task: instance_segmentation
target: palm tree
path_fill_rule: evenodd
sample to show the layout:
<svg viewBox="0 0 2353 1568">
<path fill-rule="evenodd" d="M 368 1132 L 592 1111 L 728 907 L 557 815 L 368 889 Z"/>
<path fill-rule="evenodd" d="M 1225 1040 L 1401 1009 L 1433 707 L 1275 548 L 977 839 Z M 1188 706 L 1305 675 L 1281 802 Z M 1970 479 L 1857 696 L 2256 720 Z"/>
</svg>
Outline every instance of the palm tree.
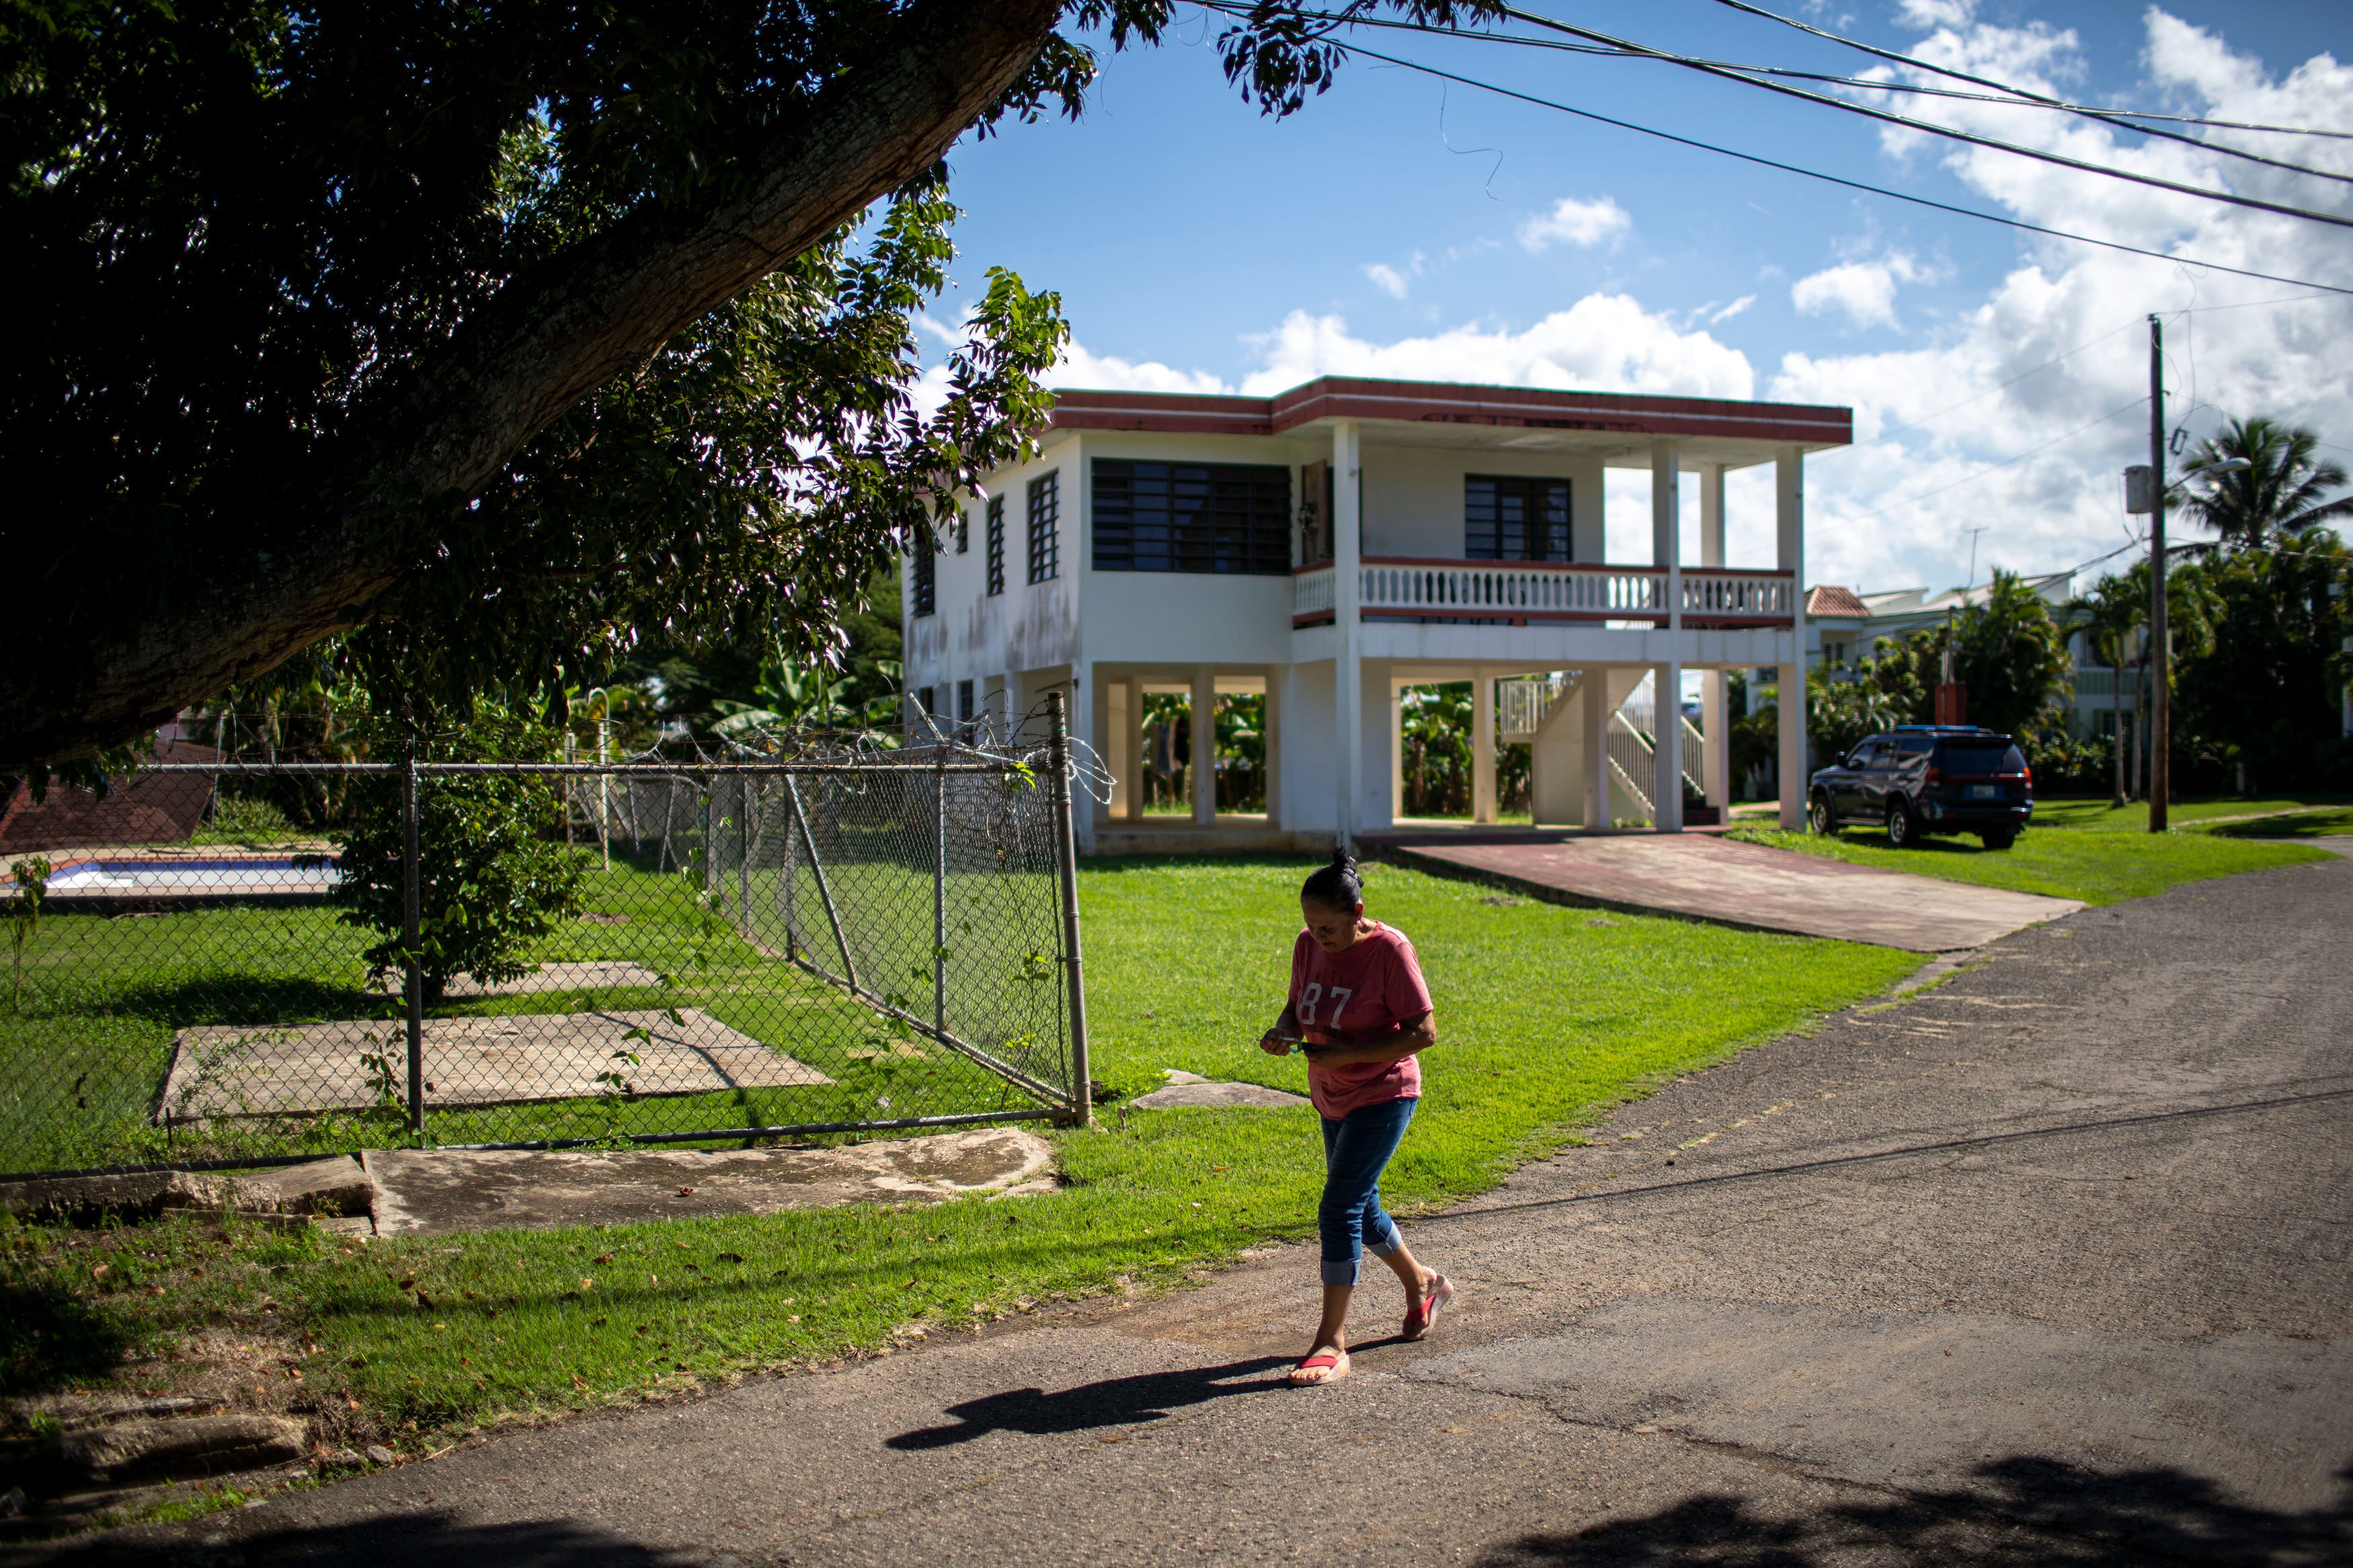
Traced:
<svg viewBox="0 0 2353 1568">
<path fill-rule="evenodd" d="M 2306 428 L 2282 426 L 2264 416 L 2231 421 L 2219 437 L 2206 440 L 2184 465 L 2183 510 L 2219 532 L 2226 542 L 2263 545 L 2331 518 L 2353 515 L 2353 495 L 2323 500 L 2325 493 L 2348 484 L 2347 471 L 2334 461 L 2314 461 L 2316 436 Z M 2244 458 L 2249 466 L 2237 471 L 2212 471 L 2232 459 Z"/>
</svg>

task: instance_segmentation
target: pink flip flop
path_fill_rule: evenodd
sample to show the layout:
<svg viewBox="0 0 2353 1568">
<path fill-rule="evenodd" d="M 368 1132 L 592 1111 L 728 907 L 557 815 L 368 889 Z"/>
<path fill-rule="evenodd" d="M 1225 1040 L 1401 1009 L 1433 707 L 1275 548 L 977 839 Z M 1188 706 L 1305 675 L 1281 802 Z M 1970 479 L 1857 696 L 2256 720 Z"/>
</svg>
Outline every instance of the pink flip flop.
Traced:
<svg viewBox="0 0 2353 1568">
<path fill-rule="evenodd" d="M 1400 1337 L 1408 1342 L 1418 1342 L 1427 1337 L 1434 1325 L 1439 1311 L 1451 1301 L 1455 1292 L 1455 1287 L 1444 1274 L 1433 1271 L 1433 1279 L 1419 1307 L 1409 1312 L 1404 1320 Z"/>
<path fill-rule="evenodd" d="M 1311 1355 L 1302 1361 L 1286 1378 L 1293 1387 L 1325 1387 L 1348 1374 L 1348 1358 L 1344 1351 L 1337 1353 L 1326 1352 Z M 1304 1377 L 1301 1374 L 1332 1368 L 1327 1376 L 1317 1378 Z"/>
</svg>

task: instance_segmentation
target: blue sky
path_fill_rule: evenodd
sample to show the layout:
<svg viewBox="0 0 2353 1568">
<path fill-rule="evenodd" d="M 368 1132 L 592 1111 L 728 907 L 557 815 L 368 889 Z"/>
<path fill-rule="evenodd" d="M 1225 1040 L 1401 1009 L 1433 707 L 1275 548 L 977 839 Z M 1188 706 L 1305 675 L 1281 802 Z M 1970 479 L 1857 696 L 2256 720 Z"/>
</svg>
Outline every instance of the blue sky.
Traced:
<svg viewBox="0 0 2353 1568">
<path fill-rule="evenodd" d="M 1224 84 L 1213 46 L 1219 20 L 1187 9 L 1163 47 L 1110 55 L 1083 120 L 1017 126 L 952 153 L 964 277 L 1000 264 L 1061 295 L 1075 333 L 1067 384 L 1261 391 L 1332 372 L 1849 404 L 1869 445 L 1810 467 L 1809 576 L 1873 589 L 1960 581 L 1978 526 L 1978 562 L 2036 571 L 2071 566 L 2129 542 L 2114 471 L 2144 450 L 2145 312 L 2164 311 L 2178 353 L 2176 419 L 2201 435 L 2223 414 L 2270 412 L 2312 424 L 2353 463 L 2353 299 L 2260 305 L 2300 291 L 2063 245 L 1736 163 L 1357 58 L 1300 115 L 1266 121 Z M 1384 34 L 1366 46 L 1616 116 L 1939 199 L 2186 255 L 2353 288 L 2353 233 L 2196 201 L 1882 130 L 1856 117 L 1657 65 Z M 1965 0 L 1879 0 L 1800 10 L 1808 20 L 1895 49 L 2092 102 L 2353 131 L 2353 5 L 1990 5 Z M 2353 214 L 2353 186 L 2283 174 L 2042 112 L 1901 97 L 1893 107 L 2167 177 Z M 1603 7 L 1546 0 L 1547 14 L 1660 47 L 1725 59 L 1860 74 L 1869 58 L 1703 0 Z M 2353 142 L 2205 132 L 2295 160 L 2353 173 Z M 1735 480 L 1734 558 L 1769 559 L 1769 500 Z M 1613 556 L 1646 548 L 1647 479 L 1612 487 Z"/>
</svg>

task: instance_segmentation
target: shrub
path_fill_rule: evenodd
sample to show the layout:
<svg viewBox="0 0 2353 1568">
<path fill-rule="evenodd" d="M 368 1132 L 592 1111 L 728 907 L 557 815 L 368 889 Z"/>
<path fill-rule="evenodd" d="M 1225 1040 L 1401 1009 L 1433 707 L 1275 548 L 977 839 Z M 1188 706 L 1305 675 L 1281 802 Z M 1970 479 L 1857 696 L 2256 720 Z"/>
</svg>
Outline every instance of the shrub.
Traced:
<svg viewBox="0 0 2353 1568">
<path fill-rule="evenodd" d="M 486 985 L 519 978 L 531 971 L 524 956 L 533 943 L 579 912 L 586 857 L 547 834 L 560 831 L 562 806 L 552 780 L 543 776 L 489 774 L 427 775 L 419 781 L 420 966 L 426 998 L 438 1002 L 451 978 L 463 973 Z M 364 954 L 374 979 L 401 972 L 405 900 L 400 780 L 396 777 L 370 778 L 353 791 L 353 826 L 342 836 L 341 877 L 334 895 L 344 922 L 381 933 Z M 417 756 L 425 761 L 511 761 L 543 759 L 553 754 L 554 733 L 527 719 L 485 704 L 473 718 L 417 745 Z M 383 733 L 372 749 L 378 757 L 401 755 L 404 742 Z"/>
<path fill-rule="evenodd" d="M 213 804 L 210 821 L 198 831 L 195 841 L 257 845 L 279 842 L 295 836 L 294 826 L 275 802 L 259 795 L 218 795 Z"/>
</svg>

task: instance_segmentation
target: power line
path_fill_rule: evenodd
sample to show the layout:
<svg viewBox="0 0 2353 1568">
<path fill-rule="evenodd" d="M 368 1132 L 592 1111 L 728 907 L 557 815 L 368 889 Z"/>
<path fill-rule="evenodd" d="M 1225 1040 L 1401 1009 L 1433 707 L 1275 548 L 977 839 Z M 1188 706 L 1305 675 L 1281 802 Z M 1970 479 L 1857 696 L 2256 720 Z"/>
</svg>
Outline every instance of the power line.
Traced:
<svg viewBox="0 0 2353 1568">
<path fill-rule="evenodd" d="M 1756 87 L 1770 92 L 1968 144 L 2180 195 L 2341 226 L 2353 227 L 2353 216 L 2314 210 L 2144 174 L 2008 142 L 1767 79 L 1520 10 L 1506 5 L 1504 14 L 1523 22 L 1623 48 L 1633 54 Z M 2175 138 L 2203 147 L 2196 138 Z"/>
<path fill-rule="evenodd" d="M 1882 80 L 1680 55 L 1632 43 L 1575 43 L 1508 33 L 1472 31 L 1403 19 L 1302 10 L 1301 17 L 1331 25 L 1400 31 L 1605 58 L 1646 60 L 1680 65 L 1733 77 L 1772 90 L 1773 83 L 1751 79 L 1766 76 L 1811 81 L 1887 94 L 1910 94 L 2082 115 L 2138 132 L 2295 174 L 2353 185 L 2353 174 L 2318 168 L 2266 156 L 2198 138 L 2127 122 L 2124 115 L 2206 124 L 2205 121 L 2086 106 L 2016 95 L 2017 89 L 2000 93 L 1971 92 L 1894 80 Z M 1507 10 L 1504 14 L 1585 37 L 1608 37 L 1534 14 Z M 1203 0 L 1204 8 L 1239 16 L 1248 8 L 1233 0 Z M 2311 132 L 2270 128 L 2290 133 L 2353 139 L 2353 132 Z M 1859 112 L 1872 112 L 1844 100 L 1801 95 Z M 1990 145 L 2032 157 L 2041 155 L 2005 142 L 1989 142 Z M 2137 178 L 2111 169 L 2091 166 L 2120 178 Z"/>
<path fill-rule="evenodd" d="M 1967 82 L 2051 108 L 2120 123 L 2144 134 L 2168 136 L 2172 134 L 2128 123 L 2128 119 L 2153 119 L 2259 132 L 2353 139 L 2352 132 L 2216 121 L 2068 104 L 2062 100 L 1854 39 L 1759 7 L 1744 0 L 1716 0 L 1731 9 L 1776 23 L 1905 67 Z M 2210 144 L 2188 139 L 2201 146 Z"/>
<path fill-rule="evenodd" d="M 1562 103 L 1409 59 L 1390 56 L 1351 43 L 1347 51 L 1437 79 L 1482 89 L 1501 96 L 1699 150 L 1920 206 L 2059 239 L 2093 246 L 2175 264 L 2353 298 L 2352 289 L 2232 267 L 2056 229 L 1906 193 L 1708 142 Z"/>
</svg>

